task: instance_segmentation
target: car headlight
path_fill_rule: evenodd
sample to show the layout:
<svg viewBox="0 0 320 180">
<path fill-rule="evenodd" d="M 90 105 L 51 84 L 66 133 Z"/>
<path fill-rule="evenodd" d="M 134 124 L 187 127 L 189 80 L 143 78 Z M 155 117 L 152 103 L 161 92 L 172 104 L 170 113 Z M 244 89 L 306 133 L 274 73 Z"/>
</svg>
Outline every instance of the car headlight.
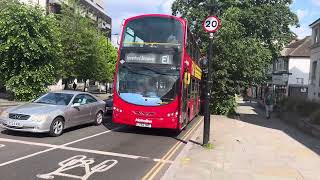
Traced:
<svg viewBox="0 0 320 180">
<path fill-rule="evenodd" d="M 31 118 L 32 121 L 38 121 L 38 122 L 47 120 L 48 116 L 44 115 L 32 115 Z"/>
<path fill-rule="evenodd" d="M 9 112 L 5 111 L 3 111 L 0 115 L 1 118 L 8 118 L 9 116 Z"/>
</svg>

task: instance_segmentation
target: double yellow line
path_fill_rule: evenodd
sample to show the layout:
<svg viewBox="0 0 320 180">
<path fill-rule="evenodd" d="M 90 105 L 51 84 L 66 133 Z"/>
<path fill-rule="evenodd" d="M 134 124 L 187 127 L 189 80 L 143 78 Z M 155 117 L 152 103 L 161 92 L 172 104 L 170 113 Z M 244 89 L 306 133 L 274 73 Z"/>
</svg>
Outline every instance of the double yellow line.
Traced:
<svg viewBox="0 0 320 180">
<path fill-rule="evenodd" d="M 142 180 L 152 180 L 159 172 L 166 163 L 167 161 L 171 159 L 171 158 L 180 147 L 182 144 L 183 143 L 181 142 L 187 140 L 188 136 L 200 125 L 203 119 L 204 118 L 201 118 L 185 135 L 181 138 L 182 141 L 178 141 L 157 163 L 152 169 L 150 169 L 146 175 L 142 177 Z"/>
</svg>

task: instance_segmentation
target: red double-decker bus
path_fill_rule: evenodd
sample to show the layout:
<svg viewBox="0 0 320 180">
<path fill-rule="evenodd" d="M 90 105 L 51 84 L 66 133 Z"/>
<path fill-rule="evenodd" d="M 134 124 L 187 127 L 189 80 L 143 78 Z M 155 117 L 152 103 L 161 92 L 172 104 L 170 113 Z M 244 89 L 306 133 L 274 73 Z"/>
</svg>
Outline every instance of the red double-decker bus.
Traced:
<svg viewBox="0 0 320 180">
<path fill-rule="evenodd" d="M 152 128 L 165 128 L 182 130 L 199 112 L 200 106 L 200 83 L 202 72 L 199 66 L 200 52 L 194 39 L 188 28 L 187 23 L 184 19 L 173 16 L 156 14 L 150 14 L 133 17 L 125 20 L 123 27 L 118 56 L 114 81 L 113 122 L 121 124 Z"/>
</svg>

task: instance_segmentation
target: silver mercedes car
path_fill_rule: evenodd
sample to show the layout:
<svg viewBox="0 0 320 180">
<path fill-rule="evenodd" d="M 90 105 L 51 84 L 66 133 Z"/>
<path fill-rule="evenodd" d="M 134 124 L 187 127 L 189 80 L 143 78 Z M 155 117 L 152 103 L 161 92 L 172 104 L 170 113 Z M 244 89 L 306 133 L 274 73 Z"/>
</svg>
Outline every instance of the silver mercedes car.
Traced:
<svg viewBox="0 0 320 180">
<path fill-rule="evenodd" d="M 91 123 L 98 125 L 102 124 L 104 111 L 105 111 L 105 102 L 97 98 L 90 93 L 73 91 L 60 91 L 58 92 L 51 92 L 44 95 L 30 103 L 10 108 L 4 111 L 0 116 L 0 124 L 3 128 L 16 131 L 35 132 L 39 133 L 48 132 L 52 136 L 60 136 L 63 132 L 64 129 L 82 124 Z"/>
</svg>

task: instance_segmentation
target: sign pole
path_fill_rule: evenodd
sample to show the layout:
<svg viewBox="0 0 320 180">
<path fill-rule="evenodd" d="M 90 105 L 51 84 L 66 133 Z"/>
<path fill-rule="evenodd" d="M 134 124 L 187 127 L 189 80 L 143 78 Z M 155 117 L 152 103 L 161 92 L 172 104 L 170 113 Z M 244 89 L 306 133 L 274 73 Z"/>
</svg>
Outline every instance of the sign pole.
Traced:
<svg viewBox="0 0 320 180">
<path fill-rule="evenodd" d="M 205 97 L 205 105 L 204 118 L 204 122 L 203 141 L 203 145 L 207 145 L 209 143 L 210 135 L 210 98 L 210 88 L 212 84 L 211 77 L 211 67 L 210 62 L 213 61 L 212 55 L 213 47 L 212 49 L 213 43 L 213 33 L 210 33 L 209 39 L 210 38 L 209 42 L 208 59 L 207 63 L 208 69 L 206 78 Z"/>
<path fill-rule="evenodd" d="M 214 12 L 214 0 L 213 1 L 211 5 L 210 12 L 211 16 L 206 19 L 203 24 L 203 26 L 205 31 L 209 32 L 209 43 L 208 56 L 207 67 L 208 69 L 206 79 L 204 94 L 205 94 L 204 116 L 204 120 L 203 141 L 203 146 L 207 146 L 209 145 L 210 133 L 210 114 L 211 116 L 210 109 L 210 103 L 211 95 L 210 88 L 213 84 L 211 78 L 211 65 L 210 65 L 213 61 L 213 44 L 214 32 L 216 32 L 219 28 L 221 24 L 219 19 L 217 17 L 213 16 Z"/>
</svg>

